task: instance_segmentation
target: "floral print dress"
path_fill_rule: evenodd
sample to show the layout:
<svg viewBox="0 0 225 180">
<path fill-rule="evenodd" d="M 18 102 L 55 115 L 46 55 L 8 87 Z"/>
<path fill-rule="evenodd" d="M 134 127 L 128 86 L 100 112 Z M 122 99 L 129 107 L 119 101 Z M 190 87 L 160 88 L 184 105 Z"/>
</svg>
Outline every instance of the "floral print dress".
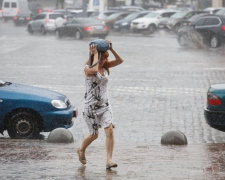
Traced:
<svg viewBox="0 0 225 180">
<path fill-rule="evenodd" d="M 104 68 L 104 75 L 102 75 L 98 72 L 97 74 L 90 77 L 86 77 L 85 81 L 86 83 L 86 91 L 85 96 L 84 109 L 83 116 L 86 122 L 89 129 L 90 134 L 97 134 L 100 127 L 104 128 L 109 127 L 113 120 L 112 117 L 112 113 L 107 94 L 107 86 L 109 78 L 109 76 L 106 70 Z"/>
</svg>

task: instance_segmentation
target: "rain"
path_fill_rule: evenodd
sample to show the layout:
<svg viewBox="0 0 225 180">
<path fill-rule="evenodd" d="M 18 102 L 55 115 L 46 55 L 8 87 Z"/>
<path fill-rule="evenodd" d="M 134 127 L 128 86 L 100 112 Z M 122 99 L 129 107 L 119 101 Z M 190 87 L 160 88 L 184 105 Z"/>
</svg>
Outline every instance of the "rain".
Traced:
<svg viewBox="0 0 225 180">
<path fill-rule="evenodd" d="M 0 170 L 2 179 L 80 179 L 84 180 L 99 179 L 109 180 L 130 179 L 225 179 L 224 160 L 225 141 L 224 132 L 209 125 L 203 111 L 210 106 L 207 94 L 210 85 L 212 93 L 218 90 L 214 84 L 223 84 L 225 77 L 224 47 L 225 31 L 225 4 L 216 0 L 209 1 L 195 0 L 186 1 L 172 0 L 115 0 L 111 1 L 103 0 L 86 0 L 82 1 L 74 0 L 0 0 L 0 133 Z M 87 149 L 86 154 L 87 162 L 86 166 L 80 163 L 77 151 L 89 131 L 83 116 L 86 86 L 84 69 L 86 62 L 90 56 L 89 47 L 90 42 L 97 39 L 111 40 L 113 48 L 123 60 L 122 64 L 110 70 L 107 91 L 112 110 L 115 142 L 113 156 L 113 160 L 118 164 L 118 168 L 106 169 L 106 160 L 105 133 L 103 128 L 99 128 L 99 136 Z M 13 111 L 6 116 L 4 110 L 12 106 L 17 106 L 13 103 L 4 108 L 4 96 L 6 87 L 15 86 L 10 92 L 18 90 L 20 84 L 38 88 L 38 92 L 46 89 L 66 96 L 66 106 L 73 108 L 78 112 L 77 117 L 73 117 L 71 122 L 63 119 L 64 125 L 72 135 L 73 143 L 50 143 L 48 139 L 50 132 L 57 128 L 57 119 L 45 120 L 50 122 L 47 130 L 41 122 L 37 120 L 38 128 L 42 129 L 37 137 L 33 138 L 28 134 L 30 123 L 26 123 L 25 118 L 18 121 L 14 128 L 16 132 L 10 131 L 13 125 L 9 123 L 17 111 Z M 187 137 L 187 145 L 161 145 L 161 136 L 170 131 L 180 131 Z M 204 23 L 213 22 L 217 29 L 212 35 L 209 30 L 203 32 Z M 115 56 L 109 50 L 109 60 L 114 60 Z M 64 106 L 58 100 L 51 106 Z M 43 104 L 40 109 L 45 109 Z M 224 96 L 220 94 L 222 101 Z"/>
</svg>

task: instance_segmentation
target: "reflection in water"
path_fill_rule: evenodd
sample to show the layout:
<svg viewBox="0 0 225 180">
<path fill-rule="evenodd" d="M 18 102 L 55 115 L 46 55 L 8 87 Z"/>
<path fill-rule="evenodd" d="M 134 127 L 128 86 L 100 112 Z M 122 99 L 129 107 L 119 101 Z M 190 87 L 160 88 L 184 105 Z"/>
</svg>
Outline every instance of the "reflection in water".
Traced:
<svg viewBox="0 0 225 180">
<path fill-rule="evenodd" d="M 77 173 L 76 178 L 80 180 L 91 180 L 96 178 L 96 176 L 94 176 L 90 175 L 95 173 L 91 172 L 87 173 L 86 170 L 86 166 L 83 165 L 81 166 L 77 169 Z M 114 175 L 115 176 L 117 175 L 117 171 L 109 169 L 106 169 L 105 179 L 108 180 L 112 180 Z M 88 173 L 89 175 L 91 177 L 88 177 Z"/>
<path fill-rule="evenodd" d="M 207 145 L 207 148 L 206 148 L 208 155 L 209 164 L 205 169 L 207 175 L 217 179 L 225 179 L 225 173 L 224 175 L 225 169 L 225 153 L 224 155 L 225 149 L 225 144 L 213 144 L 211 145 Z"/>
<path fill-rule="evenodd" d="M 117 175 L 117 171 L 109 169 L 106 169 L 106 180 L 112 180 L 113 178 L 113 176 Z"/>
</svg>

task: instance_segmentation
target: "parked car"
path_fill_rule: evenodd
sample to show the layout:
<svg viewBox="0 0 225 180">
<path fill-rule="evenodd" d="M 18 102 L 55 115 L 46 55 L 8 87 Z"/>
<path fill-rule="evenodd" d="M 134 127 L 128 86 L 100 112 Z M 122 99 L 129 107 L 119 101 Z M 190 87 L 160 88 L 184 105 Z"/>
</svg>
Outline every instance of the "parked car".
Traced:
<svg viewBox="0 0 225 180">
<path fill-rule="evenodd" d="M 178 32 L 178 31 L 182 24 L 182 22 L 188 19 L 197 14 L 200 14 L 204 12 L 199 10 L 192 11 L 194 10 L 187 10 L 189 11 L 184 11 L 178 12 L 171 16 L 167 24 L 167 28 L 172 31 L 177 32 Z"/>
<path fill-rule="evenodd" d="M 109 29 L 113 29 L 113 26 L 115 22 L 124 18 L 133 12 L 127 11 L 123 12 L 118 12 L 114 13 L 107 17 L 104 21 L 106 25 L 107 25 Z"/>
<path fill-rule="evenodd" d="M 57 27 L 62 25 L 65 21 L 63 14 L 51 12 L 52 13 L 42 13 L 36 16 L 33 20 L 28 23 L 27 28 L 28 31 L 31 35 L 34 32 L 39 32 L 44 35 L 48 32 L 55 32 L 55 31 Z"/>
<path fill-rule="evenodd" d="M 0 131 L 2 134 L 4 130 L 7 130 L 10 137 L 13 138 L 37 138 L 40 132 L 48 132 L 56 128 L 69 128 L 73 126 L 72 118 L 76 116 L 77 112 L 75 111 L 68 98 L 64 95 L 56 92 L 41 88 L 19 84 L 9 82 L 5 82 L 0 80 Z"/>
<path fill-rule="evenodd" d="M 59 39 L 60 38 L 64 36 L 68 36 L 73 37 L 77 39 L 81 39 L 85 37 L 98 37 L 104 39 L 108 35 L 109 31 L 107 26 L 103 22 L 93 18 L 70 18 L 68 21 L 68 22 L 61 26 L 56 28 L 56 35 Z"/>
<path fill-rule="evenodd" d="M 213 15 L 207 15 L 200 17 L 197 21 L 192 23 L 191 25 L 182 27 L 178 32 L 178 41 L 181 46 L 187 46 L 191 41 L 191 43 L 195 41 L 195 38 L 197 38 L 204 43 L 212 47 L 212 48 L 216 48 L 218 47 L 224 42 L 225 38 L 225 16 Z"/>
<path fill-rule="evenodd" d="M 214 84 L 209 87 L 207 94 L 207 105 L 205 109 L 204 110 L 204 114 L 206 122 L 213 128 L 218 129 L 216 130 L 224 131 L 225 133 L 225 84 Z"/>
<path fill-rule="evenodd" d="M 113 28 L 114 30 L 121 31 L 125 31 L 123 30 L 128 31 L 130 29 L 130 25 L 133 20 L 139 18 L 143 17 L 144 16 L 149 13 L 151 12 L 149 11 L 142 11 L 140 12 L 135 12 L 118 21 L 115 22 Z"/>
<path fill-rule="evenodd" d="M 139 32 L 149 33 L 147 34 L 155 32 L 158 27 L 159 23 L 164 20 L 167 19 L 177 11 L 171 11 L 159 10 L 150 13 L 141 18 L 136 19 L 131 22 L 131 30 Z"/>
</svg>

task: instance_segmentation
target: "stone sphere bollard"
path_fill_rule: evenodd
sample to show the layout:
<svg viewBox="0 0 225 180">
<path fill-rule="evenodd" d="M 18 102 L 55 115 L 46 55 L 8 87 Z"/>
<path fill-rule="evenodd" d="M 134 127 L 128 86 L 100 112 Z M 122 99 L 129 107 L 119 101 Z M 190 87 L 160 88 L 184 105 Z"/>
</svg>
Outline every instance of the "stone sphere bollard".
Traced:
<svg viewBox="0 0 225 180">
<path fill-rule="evenodd" d="M 162 136 L 161 140 L 161 144 L 166 145 L 187 145 L 187 139 L 185 135 L 185 134 L 180 131 L 170 131 L 166 133 Z"/>
<path fill-rule="evenodd" d="M 63 128 L 56 128 L 58 129 L 54 129 L 53 132 L 52 130 L 48 136 L 47 141 L 51 143 L 70 143 L 74 142 L 73 136 L 71 132 L 67 129 Z"/>
</svg>

